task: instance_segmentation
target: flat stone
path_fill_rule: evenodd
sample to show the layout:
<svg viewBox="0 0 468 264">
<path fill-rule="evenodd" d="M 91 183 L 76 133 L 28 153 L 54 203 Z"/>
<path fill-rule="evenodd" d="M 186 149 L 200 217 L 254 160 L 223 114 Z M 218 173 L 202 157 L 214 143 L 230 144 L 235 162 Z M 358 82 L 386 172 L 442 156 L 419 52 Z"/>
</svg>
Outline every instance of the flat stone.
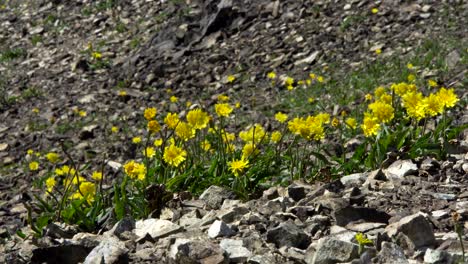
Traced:
<svg viewBox="0 0 468 264">
<path fill-rule="evenodd" d="M 435 244 L 435 238 L 433 230 L 431 224 L 422 213 L 418 213 L 413 215 L 407 216 L 403 218 L 399 221 L 391 224 L 385 228 L 385 232 L 391 237 L 396 237 L 400 232 L 406 235 L 412 242 L 416 248 L 426 246 L 430 246 Z"/>
<path fill-rule="evenodd" d="M 207 207 L 211 209 L 219 209 L 225 199 L 231 199 L 235 198 L 235 194 L 233 192 L 218 186 L 211 186 L 203 192 L 200 196 L 199 199 L 205 202 Z"/>
<path fill-rule="evenodd" d="M 358 245 L 353 243 L 342 241 L 332 237 L 327 237 L 320 239 L 315 252 L 312 259 L 306 253 L 306 258 L 304 259 L 307 264 L 328 264 L 342 262 L 348 262 L 354 259 L 359 257 L 358 250 Z"/>
<path fill-rule="evenodd" d="M 144 237 L 148 234 L 154 239 L 163 237 L 182 231 L 182 227 L 167 220 L 163 220 L 151 218 L 152 219 L 141 220 L 137 221 L 135 225 L 134 233 L 140 238 Z"/>
<path fill-rule="evenodd" d="M 444 251 L 431 249 L 432 248 L 428 248 L 425 253 L 424 256 L 424 263 L 431 264 L 436 264 L 453 263 L 453 261 L 452 256 L 448 253 Z"/>
<path fill-rule="evenodd" d="M 378 223 L 366 222 L 364 223 L 350 223 L 347 225 L 346 226 L 347 229 L 352 231 L 364 233 L 369 231 L 372 230 L 384 227 L 387 225 L 383 223 Z"/>
<path fill-rule="evenodd" d="M 332 213 L 336 221 L 336 224 L 340 226 L 346 226 L 348 223 L 359 220 L 362 220 L 366 222 L 383 223 L 388 224 L 388 220 L 390 219 L 390 215 L 382 211 L 373 208 L 348 206 Z"/>
<path fill-rule="evenodd" d="M 364 182 L 368 176 L 366 173 L 354 173 L 356 174 L 352 174 L 341 177 L 340 180 L 343 184 L 344 185 L 347 187 L 355 186 L 360 187 Z"/>
<path fill-rule="evenodd" d="M 380 251 L 375 258 L 373 263 L 385 264 L 389 263 L 408 264 L 409 264 L 409 262 L 404 253 L 402 249 L 397 245 L 393 243 L 387 242 L 383 242 L 381 247 L 382 247 Z"/>
<path fill-rule="evenodd" d="M 119 240 L 115 237 L 107 237 L 97 246 L 90 252 L 83 263 L 85 264 L 102 263 L 122 263 L 126 259 L 128 259 L 127 252 L 128 254 L 128 250 L 125 246 L 125 243 Z"/>
<path fill-rule="evenodd" d="M 268 230 L 266 235 L 267 237 L 267 242 L 275 243 L 278 248 L 284 246 L 296 247 L 302 249 L 304 249 L 308 247 L 310 243 L 310 238 L 302 229 L 298 227 L 294 224 L 289 221 L 287 222 L 281 223 L 278 227 Z"/>
<path fill-rule="evenodd" d="M 220 243 L 220 247 L 227 253 L 229 260 L 232 263 L 244 263 L 246 262 L 248 258 L 252 256 L 252 252 L 247 249 L 247 248 L 243 246 L 243 241 L 241 240 L 227 239 L 223 239 Z"/>
<path fill-rule="evenodd" d="M 388 178 L 395 178 L 400 179 L 404 178 L 404 177 L 414 173 L 417 172 L 417 165 L 415 164 L 410 160 L 397 160 L 388 167 L 384 172 Z"/>
<path fill-rule="evenodd" d="M 220 237 L 223 236 L 225 237 L 233 235 L 235 233 L 227 224 L 222 221 L 217 220 L 213 222 L 213 223 L 208 230 L 208 236 L 212 238 Z"/>
</svg>

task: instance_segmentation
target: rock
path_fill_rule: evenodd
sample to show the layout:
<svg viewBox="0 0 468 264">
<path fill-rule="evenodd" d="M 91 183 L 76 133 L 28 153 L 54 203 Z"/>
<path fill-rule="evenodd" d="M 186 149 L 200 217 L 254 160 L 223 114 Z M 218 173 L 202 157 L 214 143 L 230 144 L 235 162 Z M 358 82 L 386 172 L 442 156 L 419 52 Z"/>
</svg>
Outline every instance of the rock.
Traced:
<svg viewBox="0 0 468 264">
<path fill-rule="evenodd" d="M 309 246 L 310 242 L 310 237 L 301 229 L 294 224 L 289 221 L 282 223 L 277 227 L 268 230 L 266 235 L 267 239 L 267 242 L 274 243 L 278 248 L 285 246 L 296 247 L 301 249 L 305 249 Z"/>
<path fill-rule="evenodd" d="M 110 234 L 114 235 L 119 238 L 121 238 L 122 233 L 131 231 L 135 229 L 136 225 L 135 221 L 133 218 L 129 217 L 124 217 L 124 218 L 115 224 L 112 229 L 108 231 Z"/>
<path fill-rule="evenodd" d="M 264 191 L 263 193 L 263 197 L 266 199 L 271 200 L 277 198 L 279 196 L 278 192 L 277 187 L 270 187 L 270 188 Z"/>
<path fill-rule="evenodd" d="M 297 202 L 305 197 L 305 190 L 304 186 L 301 186 L 296 184 L 292 184 L 287 188 L 288 196 Z"/>
<path fill-rule="evenodd" d="M 30 249 L 25 245 L 23 246 L 22 251 L 32 250 L 31 263 L 80 263 L 84 261 L 87 255 L 91 252 L 92 248 L 77 244 L 70 244 L 66 245 L 60 245 Z M 22 253 L 22 259 L 28 255 L 23 253 Z"/>
<path fill-rule="evenodd" d="M 436 250 L 429 248 L 428 248 L 425 253 L 424 256 L 424 263 L 431 264 L 440 264 L 451 263 L 453 262 L 452 258 L 450 254 L 444 251 Z"/>
<path fill-rule="evenodd" d="M 232 263 L 244 263 L 246 262 L 248 258 L 252 256 L 252 254 L 248 249 L 243 246 L 243 241 L 241 240 L 227 239 L 223 239 L 220 243 L 220 247 L 227 253 L 229 260 Z"/>
<path fill-rule="evenodd" d="M 422 213 L 419 213 L 402 218 L 400 221 L 391 224 L 385 228 L 385 231 L 389 237 L 396 237 L 400 232 L 406 235 L 412 242 L 416 248 L 427 246 L 431 246 L 435 244 L 435 238 L 433 230 L 431 224 Z"/>
<path fill-rule="evenodd" d="M 154 239 L 163 237 L 182 231 L 182 227 L 167 220 L 153 219 L 154 218 L 149 219 L 136 221 L 134 232 L 140 239 L 144 237 L 148 234 Z"/>
<path fill-rule="evenodd" d="M 221 236 L 226 237 L 227 237 L 232 235 L 236 233 L 228 226 L 222 221 L 216 220 L 210 227 L 208 230 L 208 236 L 212 238 L 221 237 Z"/>
<path fill-rule="evenodd" d="M 8 149 L 9 145 L 6 143 L 0 143 L 0 151 L 4 151 Z"/>
<path fill-rule="evenodd" d="M 456 50 L 452 50 L 446 57 L 446 64 L 449 70 L 451 70 L 455 68 L 461 59 L 460 53 Z"/>
<path fill-rule="evenodd" d="M 358 245 L 351 243 L 339 240 L 335 238 L 331 237 L 327 237 L 320 239 L 315 252 L 312 259 L 309 256 L 304 259 L 307 264 L 329 264 L 341 262 L 348 262 L 354 259 L 359 257 L 358 250 Z"/>
<path fill-rule="evenodd" d="M 192 263 L 215 264 L 219 264 L 224 263 L 225 258 L 222 250 L 219 245 L 206 240 L 201 239 L 197 239 L 177 238 L 176 240 L 170 248 L 169 257 L 175 261 L 175 263 Z"/>
<path fill-rule="evenodd" d="M 235 206 L 237 207 L 227 208 L 229 209 L 220 210 L 218 213 L 218 218 L 227 223 L 232 223 L 232 222 L 240 220 L 242 217 L 244 215 L 250 211 L 249 209 L 243 206 Z"/>
<path fill-rule="evenodd" d="M 382 247 L 380 251 L 377 255 L 373 260 L 373 263 L 385 264 L 390 263 L 406 264 L 407 263 L 409 264 L 409 262 L 405 256 L 403 250 L 397 245 L 393 243 L 387 242 L 383 242 L 381 247 Z"/>
<path fill-rule="evenodd" d="M 352 186 L 360 187 L 364 181 L 365 181 L 368 176 L 366 173 L 354 173 L 356 174 L 347 175 L 340 178 L 340 181 L 347 187 L 354 187 Z"/>
<path fill-rule="evenodd" d="M 335 219 L 337 225 L 341 226 L 345 226 L 349 223 L 354 221 L 361 220 L 366 221 L 364 222 L 384 223 L 388 224 L 388 220 L 390 219 L 390 215 L 386 213 L 373 208 L 348 206 L 337 211 L 333 212 L 333 216 Z"/>
<path fill-rule="evenodd" d="M 206 204 L 209 209 L 219 209 L 225 199 L 234 199 L 236 195 L 232 192 L 228 190 L 221 187 L 215 186 L 211 186 L 203 192 L 200 196 L 199 199 L 205 201 Z"/>
<path fill-rule="evenodd" d="M 98 246 L 93 249 L 85 259 L 84 264 L 103 263 L 109 264 L 116 263 L 124 263 L 128 262 L 128 250 L 125 246 L 124 242 L 120 241 L 115 237 L 105 237 L 103 241 L 100 242 Z"/>
<path fill-rule="evenodd" d="M 388 178 L 393 178 L 400 179 L 413 173 L 417 172 L 417 165 L 415 164 L 410 160 L 397 160 L 388 167 L 384 172 Z"/>
</svg>

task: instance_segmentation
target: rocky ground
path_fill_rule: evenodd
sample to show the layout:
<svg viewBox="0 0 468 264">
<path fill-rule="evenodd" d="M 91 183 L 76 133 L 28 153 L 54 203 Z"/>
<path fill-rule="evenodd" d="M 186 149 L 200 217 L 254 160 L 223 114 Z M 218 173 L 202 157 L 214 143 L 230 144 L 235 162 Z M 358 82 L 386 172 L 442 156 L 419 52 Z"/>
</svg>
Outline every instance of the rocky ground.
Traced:
<svg viewBox="0 0 468 264">
<path fill-rule="evenodd" d="M 27 149 L 58 150 L 63 141 L 77 161 L 103 159 L 98 153 L 106 153 L 108 159 L 122 162 L 132 157 L 131 139 L 138 115 L 147 105 L 161 106 L 168 102 L 167 87 L 178 97 L 211 104 L 215 95 L 225 93 L 245 102 L 244 112 L 255 117 L 257 109 L 271 108 L 271 88 L 265 80 L 266 73 L 273 70 L 295 76 L 326 67 L 340 70 L 334 74 L 341 76 L 374 60 L 373 51 L 381 48 L 383 57 L 412 54 L 429 38 L 464 44 L 464 50 L 451 47 L 443 61 L 444 71 L 423 73 L 440 76 L 440 82 L 459 89 L 466 101 L 466 63 L 460 54 L 466 53 L 468 6 L 462 1 L 264 1 L 190 0 L 145 1 L 141 0 L 58 1 L 0 1 L 0 226 L 1 245 L 0 262 L 13 263 L 35 262 L 94 263 L 104 258 L 105 262 L 216 263 L 238 262 L 261 263 L 334 263 L 341 262 L 368 263 L 374 261 L 378 263 L 457 263 L 462 257 L 451 214 L 457 211 L 463 232 L 468 234 L 468 178 L 467 133 L 461 135 L 455 151 L 443 162 L 423 157 L 418 160 L 397 161 L 384 170 L 346 176 L 335 182 L 311 185 L 297 182 L 286 188 L 275 188 L 265 191 L 261 199 L 242 202 L 227 191 L 212 187 L 197 199 L 183 200 L 166 209 L 160 219 L 139 220 L 127 219 L 98 235 L 81 233 L 73 227 L 50 224 L 45 238 L 22 241 L 13 233 L 26 225 L 27 214 L 23 203 L 31 200 L 32 175 L 25 174 L 21 164 Z M 376 242 L 360 256 L 354 235 L 361 231 Z M 127 131 L 113 139 L 109 134 L 110 125 L 124 125 Z M 467 124 L 467 108 L 456 113 L 458 124 Z M 223 85 L 230 73 L 243 81 L 230 86 Z M 87 111 L 87 117 L 78 120 L 74 109 Z M 102 53 L 102 60 L 93 59 L 92 52 Z M 371 14 L 371 8 L 378 8 L 378 14 Z M 465 250 L 468 245 L 465 234 Z"/>
</svg>

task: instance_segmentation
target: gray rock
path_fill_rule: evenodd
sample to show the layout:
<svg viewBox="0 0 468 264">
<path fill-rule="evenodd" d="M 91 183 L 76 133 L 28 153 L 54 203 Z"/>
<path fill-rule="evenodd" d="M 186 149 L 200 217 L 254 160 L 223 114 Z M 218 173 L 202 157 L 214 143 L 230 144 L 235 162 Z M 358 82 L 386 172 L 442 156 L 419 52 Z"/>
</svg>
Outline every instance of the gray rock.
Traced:
<svg viewBox="0 0 468 264">
<path fill-rule="evenodd" d="M 120 238 L 120 237 L 123 232 L 132 231 L 134 228 L 135 230 L 135 221 L 133 218 L 129 217 L 125 217 L 114 225 L 112 229 L 108 231 L 111 234 L 116 236 Z"/>
<path fill-rule="evenodd" d="M 410 160 L 398 160 L 393 163 L 384 171 L 385 174 L 388 178 L 392 178 L 401 179 L 406 176 L 414 173 L 417 172 L 417 165 L 415 164 Z"/>
<path fill-rule="evenodd" d="M 430 246 L 435 244 L 435 238 L 431 224 L 422 213 L 418 213 L 403 218 L 399 221 L 391 224 L 385 228 L 385 231 L 389 237 L 396 237 L 400 232 L 406 235 L 412 242 L 416 248 L 426 246 Z"/>
<path fill-rule="evenodd" d="M 227 253 L 229 260 L 232 263 L 244 263 L 246 262 L 248 258 L 252 256 L 252 254 L 247 248 L 243 246 L 243 241 L 241 240 L 227 239 L 223 239 L 220 243 L 220 247 Z"/>
<path fill-rule="evenodd" d="M 288 196 L 297 202 L 305 197 L 305 190 L 304 186 L 298 185 L 294 183 L 287 187 Z"/>
<path fill-rule="evenodd" d="M 233 192 L 218 186 L 211 186 L 203 192 L 200 196 L 199 199 L 204 201 L 209 209 L 219 209 L 225 199 L 233 199 L 235 198 L 235 194 Z"/>
<path fill-rule="evenodd" d="M 310 256 L 305 258 L 305 262 L 308 264 L 331 264 L 339 262 L 348 262 L 354 259 L 359 257 L 358 250 L 358 245 L 351 243 L 339 240 L 335 238 L 331 237 L 325 237 L 320 240 L 316 248 L 316 251 L 311 260 Z"/>
<path fill-rule="evenodd" d="M 287 222 L 281 223 L 278 227 L 268 230 L 267 235 L 267 242 L 274 243 L 278 248 L 285 246 L 296 247 L 301 249 L 305 249 L 309 246 L 310 242 L 310 238 L 302 229 L 298 227 L 294 224 L 289 221 Z"/>
<path fill-rule="evenodd" d="M 212 238 L 221 237 L 221 236 L 226 237 L 233 235 L 235 233 L 227 224 L 222 221 L 216 220 L 210 227 L 208 230 L 208 236 Z"/>
<path fill-rule="evenodd" d="M 110 236 L 105 238 L 98 246 L 94 248 L 86 258 L 83 264 L 104 263 L 108 264 L 117 263 L 123 263 L 127 261 L 128 257 L 127 252 L 128 254 L 128 250 L 125 246 L 125 243 L 119 240 L 115 237 Z"/>
<path fill-rule="evenodd" d="M 444 264 L 453 263 L 453 261 L 451 256 L 448 252 L 437 250 L 433 250 L 435 249 L 428 248 L 425 253 L 424 256 L 424 263 L 433 264 Z"/>
<path fill-rule="evenodd" d="M 368 176 L 366 173 L 356 173 L 348 175 L 347 175 L 340 178 L 340 181 L 347 187 L 351 187 L 355 186 L 360 187 L 364 181 L 365 181 Z"/>
<path fill-rule="evenodd" d="M 381 247 L 382 247 L 380 251 L 377 255 L 373 260 L 373 263 L 386 264 L 388 263 L 409 264 L 409 262 L 405 256 L 405 255 L 403 251 L 399 246 L 393 243 L 387 242 L 383 242 Z"/>
<path fill-rule="evenodd" d="M 227 209 L 221 210 L 218 213 L 218 218 L 227 223 L 232 223 L 232 222 L 240 220 L 242 217 L 244 215 L 250 211 L 249 209 L 243 206 L 238 206 L 240 207 L 232 207 Z"/>
<path fill-rule="evenodd" d="M 163 237 L 182 231 L 182 227 L 167 220 L 153 219 L 154 218 L 149 219 L 136 221 L 134 232 L 140 239 L 144 237 L 148 234 L 154 239 Z"/>
<path fill-rule="evenodd" d="M 225 263 L 225 258 L 222 250 L 218 244 L 202 239 L 195 239 L 177 238 L 173 245 L 170 247 L 169 256 L 172 259 L 177 263 L 195 263 L 214 264 L 218 264 Z"/>
<path fill-rule="evenodd" d="M 279 196 L 278 192 L 277 187 L 270 187 L 270 188 L 264 191 L 263 193 L 263 197 L 269 200 L 271 200 L 277 198 Z"/>
</svg>

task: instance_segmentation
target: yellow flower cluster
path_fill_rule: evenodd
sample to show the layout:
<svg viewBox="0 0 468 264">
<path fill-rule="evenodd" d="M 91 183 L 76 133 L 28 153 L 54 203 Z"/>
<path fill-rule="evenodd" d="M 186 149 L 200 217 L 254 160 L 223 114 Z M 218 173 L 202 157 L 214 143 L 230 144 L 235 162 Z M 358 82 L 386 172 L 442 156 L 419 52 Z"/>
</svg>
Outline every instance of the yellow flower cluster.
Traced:
<svg viewBox="0 0 468 264">
<path fill-rule="evenodd" d="M 321 140 L 325 137 L 325 133 L 323 125 L 330 122 L 330 118 L 329 114 L 321 113 L 315 116 L 309 116 L 305 118 L 297 117 L 288 122 L 288 128 L 293 134 L 298 135 L 307 140 L 317 140 L 317 141 Z"/>
<path fill-rule="evenodd" d="M 136 178 L 139 180 L 144 180 L 146 176 L 146 167 L 144 164 L 136 162 L 137 161 L 131 160 L 130 159 L 123 167 L 125 172 L 131 179 L 135 179 Z"/>
</svg>

